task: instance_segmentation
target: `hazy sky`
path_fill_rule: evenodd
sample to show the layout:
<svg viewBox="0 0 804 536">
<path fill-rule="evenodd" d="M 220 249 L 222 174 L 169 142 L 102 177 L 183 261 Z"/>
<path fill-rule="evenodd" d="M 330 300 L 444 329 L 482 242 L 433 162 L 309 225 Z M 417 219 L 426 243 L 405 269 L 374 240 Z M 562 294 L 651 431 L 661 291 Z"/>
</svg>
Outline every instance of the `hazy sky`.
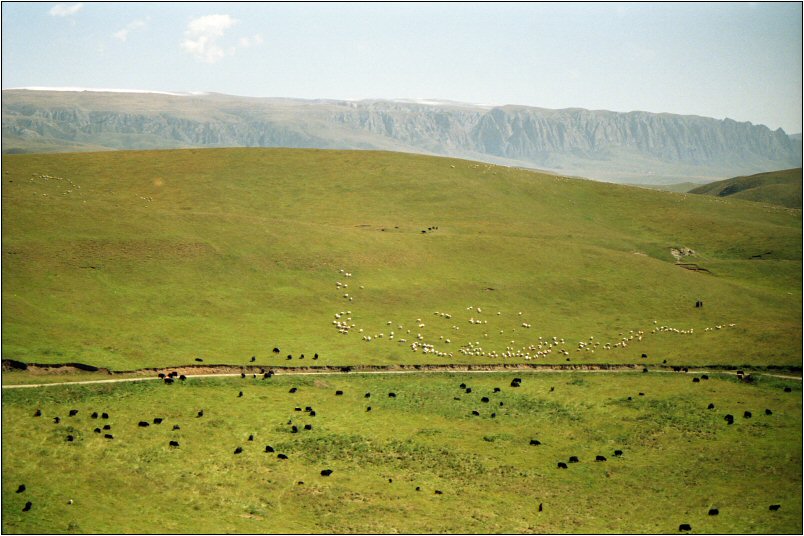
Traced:
<svg viewBox="0 0 804 536">
<path fill-rule="evenodd" d="M 169 91 L 211 91 L 238 95 L 313 98 L 430 98 L 486 104 L 519 104 L 549 108 L 577 107 L 621 111 L 669 112 L 748 121 L 795 134 L 802 131 L 802 3 L 490 3 L 486 4 L 186 3 L 2 3 L 2 88 L 40 86 L 139 89 Z"/>
</svg>

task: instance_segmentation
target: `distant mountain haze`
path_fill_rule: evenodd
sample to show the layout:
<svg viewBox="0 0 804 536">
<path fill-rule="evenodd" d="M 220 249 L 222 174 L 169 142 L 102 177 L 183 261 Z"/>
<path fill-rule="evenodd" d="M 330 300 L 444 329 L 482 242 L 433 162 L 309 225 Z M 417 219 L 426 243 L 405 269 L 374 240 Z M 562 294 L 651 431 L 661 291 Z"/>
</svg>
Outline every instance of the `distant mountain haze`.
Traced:
<svg viewBox="0 0 804 536">
<path fill-rule="evenodd" d="M 801 166 L 801 136 L 788 136 L 784 131 L 750 123 L 662 113 L 595 111 L 577 108 L 555 110 L 522 106 L 488 106 L 439 101 L 383 100 L 345 101 L 239 97 L 220 94 L 185 94 L 84 91 L 36 91 L 19 89 L 2 91 L 2 140 L 4 153 L 200 147 L 265 147 L 374 149 L 451 156 L 611 181 L 641 184 L 702 183 L 736 176 Z"/>
</svg>

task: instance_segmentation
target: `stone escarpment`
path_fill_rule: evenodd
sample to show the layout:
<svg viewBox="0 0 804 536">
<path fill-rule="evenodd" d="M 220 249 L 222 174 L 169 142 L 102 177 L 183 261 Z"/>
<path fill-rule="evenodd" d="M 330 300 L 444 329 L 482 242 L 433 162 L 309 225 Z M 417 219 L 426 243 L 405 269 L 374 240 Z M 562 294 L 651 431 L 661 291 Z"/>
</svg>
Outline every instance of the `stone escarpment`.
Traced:
<svg viewBox="0 0 804 536">
<path fill-rule="evenodd" d="M 58 150 L 135 149 L 233 146 L 362 149 L 377 149 L 454 156 L 502 164 L 541 168 L 594 178 L 650 183 L 683 176 L 701 181 L 801 165 L 801 143 L 781 131 L 750 123 L 691 116 L 637 112 L 624 113 L 578 109 L 553 110 L 520 106 L 489 107 L 455 103 L 428 103 L 389 101 L 341 101 L 243 98 L 223 95 L 185 96 L 146 94 L 5 90 L 3 94 L 3 145 L 5 152 L 29 152 Z"/>
</svg>

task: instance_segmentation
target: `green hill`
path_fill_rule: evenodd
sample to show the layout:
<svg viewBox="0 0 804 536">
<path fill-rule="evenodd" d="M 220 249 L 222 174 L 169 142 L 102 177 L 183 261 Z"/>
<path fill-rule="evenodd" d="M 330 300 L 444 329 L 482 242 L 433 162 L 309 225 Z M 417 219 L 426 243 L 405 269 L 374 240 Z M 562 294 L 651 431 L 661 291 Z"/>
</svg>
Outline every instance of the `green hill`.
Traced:
<svg viewBox="0 0 804 536">
<path fill-rule="evenodd" d="M 733 178 L 715 182 L 689 190 L 689 193 L 711 195 L 722 197 L 732 197 L 749 201 L 765 202 L 792 208 L 802 208 L 802 168 L 791 169 Z"/>
<path fill-rule="evenodd" d="M 122 370 L 189 363 L 248 363 L 253 355 L 257 364 L 462 363 L 577 362 L 699 364 L 801 364 L 802 243 L 801 211 L 716 197 L 685 195 L 560 177 L 462 160 L 379 152 L 272 149 L 204 149 L 3 156 L 2 267 L 3 298 L 2 357 L 37 363 L 80 362 Z M 682 260 L 686 267 L 677 265 L 671 249 L 696 252 Z"/>
</svg>

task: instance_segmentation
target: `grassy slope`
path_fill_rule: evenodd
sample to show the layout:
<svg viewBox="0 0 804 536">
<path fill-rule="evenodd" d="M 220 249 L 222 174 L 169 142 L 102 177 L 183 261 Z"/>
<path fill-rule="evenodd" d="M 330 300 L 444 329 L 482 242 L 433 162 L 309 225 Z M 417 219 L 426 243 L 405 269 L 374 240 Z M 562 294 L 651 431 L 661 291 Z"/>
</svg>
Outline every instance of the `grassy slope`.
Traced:
<svg viewBox="0 0 804 536">
<path fill-rule="evenodd" d="M 801 533 L 801 383 L 792 381 L 793 393 L 783 393 L 784 382 L 766 378 L 751 386 L 721 376 L 693 384 L 688 374 L 524 374 L 521 388 L 509 387 L 513 374 L 413 375 L 298 378 L 277 376 L 270 380 L 195 380 L 170 387 L 158 383 L 17 390 L 3 393 L 3 533 L 674 533 L 680 523 L 690 523 L 699 534 Z M 109 422 L 114 440 L 105 440 L 91 429 Z M 313 425 L 313 430 L 290 434 L 288 422 Z M 576 454 L 581 462 L 559 471 L 555 464 Z M 263 450 L 268 443 L 290 458 L 283 462 Z M 163 424 L 140 429 L 137 421 L 163 417 Z M 90 419 L 91 411 L 110 413 L 109 421 Z M 293 409 L 309 405 L 317 411 L 315 418 Z M 737 417 L 731 427 L 722 418 L 728 412 Z M 462 381 L 474 389 L 470 395 L 458 387 Z M 328 479 L 318 473 L 327 467 L 335 471 Z M 31 512 L 20 512 L 28 499 L 34 504 Z M 708 508 L 719 508 L 720 516 L 707 516 Z M 595 455 L 606 455 L 608 462 L 594 463 Z M 14 492 L 21 482 L 28 488 L 22 495 Z M 782 504 L 779 512 L 769 512 L 769 504 Z M 171 450 L 169 440 L 178 440 L 181 447 Z M 625 451 L 620 459 L 612 455 L 615 448 Z M 36 408 L 42 408 L 43 417 L 31 417 Z M 64 440 L 69 432 L 77 438 L 72 444 Z M 530 439 L 540 439 L 542 446 L 529 446 Z M 72 408 L 80 410 L 76 417 L 66 417 Z"/>
<path fill-rule="evenodd" d="M 721 196 L 727 196 L 749 201 L 764 202 L 794 208 L 802 208 L 802 168 L 776 171 L 718 181 L 690 190 L 689 193 Z"/>
<path fill-rule="evenodd" d="M 801 211 L 712 197 L 685 195 L 564 178 L 458 160 L 389 153 L 274 149 L 225 149 L 3 156 L 3 357 L 36 362 L 78 361 L 119 369 L 193 362 L 245 363 L 255 354 L 258 364 L 314 364 L 283 356 L 320 353 L 320 364 L 504 360 L 460 355 L 457 348 L 471 340 L 498 352 L 538 343 L 538 336 L 565 338 L 572 361 L 632 362 L 648 352 L 648 362 L 791 364 L 801 363 Z M 578 341 L 616 342 L 631 330 L 647 332 L 640 343 L 634 338 L 626 349 L 575 352 Z M 698 253 L 689 259 L 713 272 L 697 273 L 674 266 L 669 247 L 685 245 Z M 409 350 L 417 334 L 455 358 L 436 357 Z M 356 327 L 349 336 L 336 333 L 333 314 L 349 310 Z M 661 325 L 696 331 L 688 335 L 650 330 Z M 358 330 L 384 338 L 364 343 Z M 566 360 L 555 352 L 537 362 Z M 388 340 L 391 329 L 408 343 Z M 424 235 L 419 231 L 435 224 L 439 230 Z M 350 284 L 347 290 L 336 288 L 336 280 Z M 697 299 L 705 301 L 703 310 L 692 307 Z M 282 349 L 281 357 L 272 357 L 275 344 Z M 433 315 L 435 311 L 451 313 L 451 319 Z M 750 256 L 773 251 L 760 261 Z M 469 324 L 470 316 L 488 324 Z"/>
</svg>

